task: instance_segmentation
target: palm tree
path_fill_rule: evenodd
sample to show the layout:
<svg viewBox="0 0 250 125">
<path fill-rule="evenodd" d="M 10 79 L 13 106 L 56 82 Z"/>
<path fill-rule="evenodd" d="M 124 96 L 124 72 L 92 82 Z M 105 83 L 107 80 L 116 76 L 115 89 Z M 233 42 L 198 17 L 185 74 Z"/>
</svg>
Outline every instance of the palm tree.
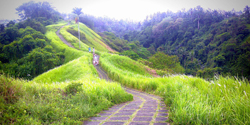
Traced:
<svg viewBox="0 0 250 125">
<path fill-rule="evenodd" d="M 79 50 L 80 48 L 80 38 L 79 25 L 79 15 L 82 14 L 81 10 L 83 9 L 81 8 L 75 8 L 77 7 L 73 8 L 73 12 L 72 13 L 76 14 L 78 17 L 78 29 L 79 43 Z"/>
</svg>

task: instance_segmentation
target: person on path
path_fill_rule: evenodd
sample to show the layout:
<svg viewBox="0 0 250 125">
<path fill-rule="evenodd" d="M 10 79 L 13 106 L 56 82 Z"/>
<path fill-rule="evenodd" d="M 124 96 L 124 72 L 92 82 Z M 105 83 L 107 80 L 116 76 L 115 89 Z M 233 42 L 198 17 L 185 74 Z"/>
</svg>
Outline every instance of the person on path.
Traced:
<svg viewBox="0 0 250 125">
<path fill-rule="evenodd" d="M 94 56 L 94 60 L 93 58 L 94 62 L 95 67 L 98 63 L 97 55 L 95 53 Z"/>
<path fill-rule="evenodd" d="M 88 48 L 89 52 L 91 52 L 91 47 Z"/>
<path fill-rule="evenodd" d="M 95 54 L 95 50 L 93 46 L 93 54 Z"/>
</svg>

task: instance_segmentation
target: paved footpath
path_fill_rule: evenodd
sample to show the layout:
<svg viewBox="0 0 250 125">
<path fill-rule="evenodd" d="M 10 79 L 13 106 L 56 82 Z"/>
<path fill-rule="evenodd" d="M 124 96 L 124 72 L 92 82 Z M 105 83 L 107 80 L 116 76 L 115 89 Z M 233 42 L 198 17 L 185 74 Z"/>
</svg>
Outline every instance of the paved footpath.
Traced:
<svg viewBox="0 0 250 125">
<path fill-rule="evenodd" d="M 130 89 L 126 89 L 127 92 L 132 94 L 134 98 L 134 100 L 129 102 L 117 105 L 112 107 L 108 110 L 101 112 L 98 117 L 92 117 L 89 121 L 85 121 L 83 125 L 167 125 L 168 123 L 164 122 L 168 119 L 168 114 L 164 102 L 161 102 L 161 98 L 157 96 L 152 95 L 145 93 Z"/>
</svg>

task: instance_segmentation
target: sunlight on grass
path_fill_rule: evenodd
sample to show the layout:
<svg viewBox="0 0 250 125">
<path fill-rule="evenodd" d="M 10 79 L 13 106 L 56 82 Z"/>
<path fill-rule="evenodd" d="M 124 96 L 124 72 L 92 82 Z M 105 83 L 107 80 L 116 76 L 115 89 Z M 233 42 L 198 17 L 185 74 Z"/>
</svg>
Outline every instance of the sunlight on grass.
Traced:
<svg viewBox="0 0 250 125">
<path fill-rule="evenodd" d="M 79 28 L 81 32 L 85 34 L 86 38 L 86 40 L 91 43 L 93 44 L 89 45 L 89 46 L 97 48 L 95 49 L 101 51 L 105 52 L 108 52 L 108 49 L 107 49 L 105 44 L 102 42 L 102 38 L 92 30 L 85 25 L 81 23 L 80 22 Z M 73 25 L 69 25 L 71 26 L 76 30 L 78 31 L 78 25 L 76 24 L 71 24 Z M 92 45 L 94 46 L 91 46 Z"/>
<path fill-rule="evenodd" d="M 67 31 L 66 29 L 70 26 L 66 26 L 64 27 L 60 30 L 60 34 L 69 42 L 77 49 L 79 49 L 79 39 L 68 32 Z M 89 46 L 82 42 L 80 42 L 80 49 L 84 51 L 88 51 L 88 48 Z"/>
</svg>

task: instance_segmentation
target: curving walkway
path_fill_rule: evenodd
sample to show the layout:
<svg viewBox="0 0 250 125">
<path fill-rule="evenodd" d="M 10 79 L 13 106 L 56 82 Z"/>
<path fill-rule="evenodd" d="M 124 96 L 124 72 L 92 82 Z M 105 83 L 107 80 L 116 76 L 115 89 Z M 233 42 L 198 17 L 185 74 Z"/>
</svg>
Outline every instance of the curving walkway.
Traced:
<svg viewBox="0 0 250 125">
<path fill-rule="evenodd" d="M 85 125 L 166 125 L 170 124 L 165 121 L 168 119 L 168 111 L 166 106 L 160 97 L 135 90 L 128 88 L 124 88 L 128 93 L 132 94 L 134 98 L 133 101 L 128 102 L 114 106 L 106 110 L 99 113 L 97 117 L 93 117 L 83 123 Z M 105 79 L 108 81 L 111 81 L 108 77 L 106 73 L 99 66 L 99 65 L 94 66 L 97 70 L 100 78 Z M 66 41 L 59 33 L 60 29 L 57 32 L 57 34 L 64 43 L 73 48 L 74 48 L 71 44 Z"/>
<path fill-rule="evenodd" d="M 134 100 L 133 101 L 117 105 L 112 107 L 108 110 L 101 112 L 98 117 L 91 117 L 89 121 L 85 121 L 83 125 L 165 125 L 169 124 L 165 122 L 168 118 L 168 114 L 164 102 L 161 102 L 161 98 L 160 97 L 148 94 L 134 90 L 125 88 L 127 92 L 132 94 L 134 96 Z"/>
<path fill-rule="evenodd" d="M 65 40 L 63 36 L 61 35 L 60 34 L 60 29 L 64 27 L 63 25 L 56 33 L 57 35 L 61 40 L 63 42 L 70 47 L 74 48 L 74 46 L 72 46 L 72 44 Z M 69 24 L 68 23 L 68 25 L 69 25 Z"/>
</svg>

